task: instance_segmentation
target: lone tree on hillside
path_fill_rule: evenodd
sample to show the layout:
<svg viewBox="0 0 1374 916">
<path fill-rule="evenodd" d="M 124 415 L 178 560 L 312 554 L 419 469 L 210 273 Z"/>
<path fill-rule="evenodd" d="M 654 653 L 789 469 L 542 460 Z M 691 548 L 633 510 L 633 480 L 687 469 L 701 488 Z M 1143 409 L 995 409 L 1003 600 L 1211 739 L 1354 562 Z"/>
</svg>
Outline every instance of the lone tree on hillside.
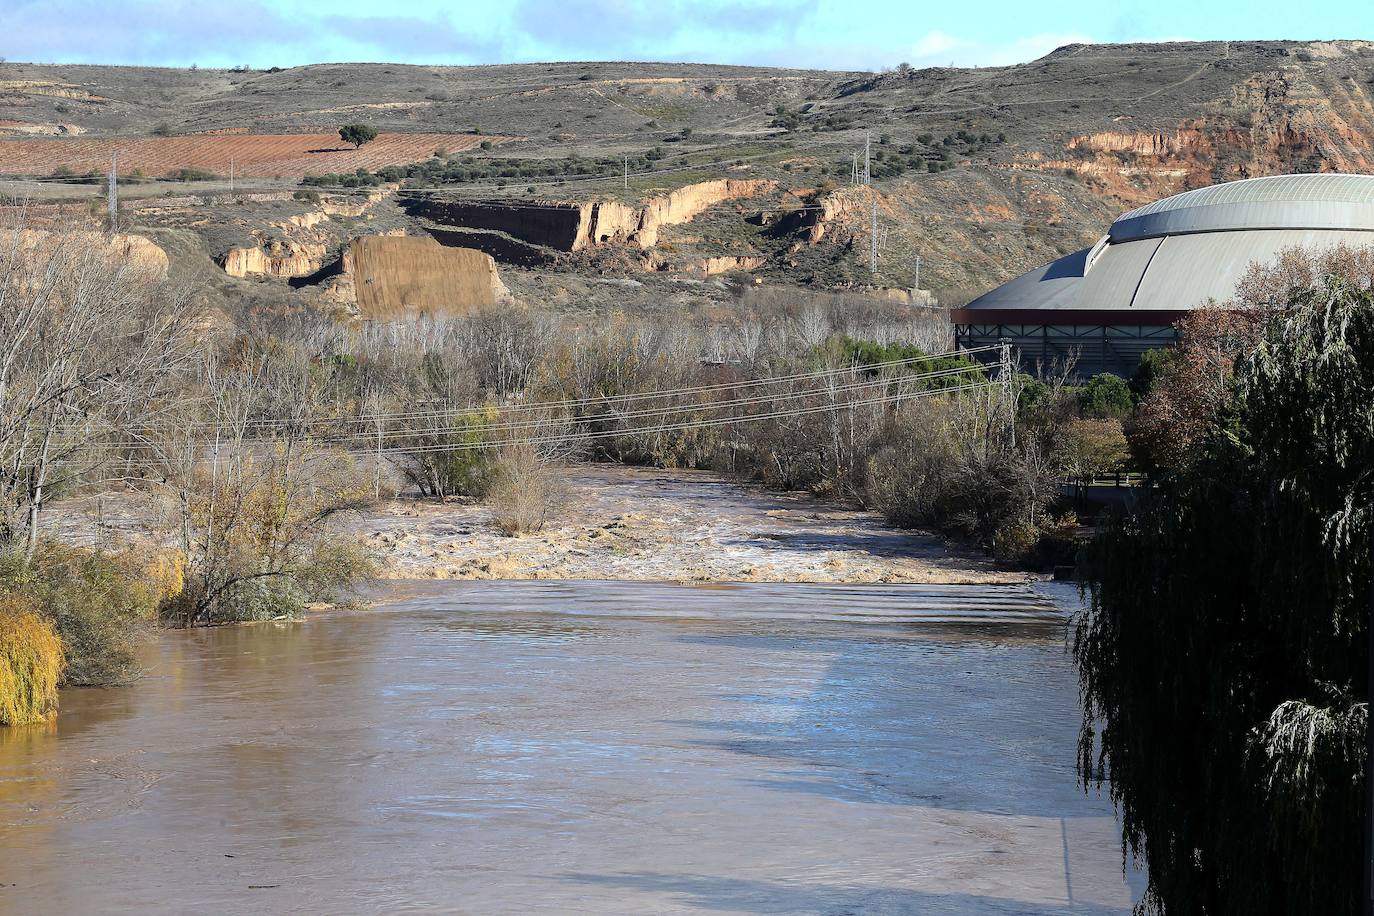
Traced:
<svg viewBox="0 0 1374 916">
<path fill-rule="evenodd" d="M 356 149 L 373 140 L 379 135 L 377 129 L 369 125 L 358 123 L 345 125 L 339 128 L 339 135 L 343 141 L 353 144 Z"/>
</svg>

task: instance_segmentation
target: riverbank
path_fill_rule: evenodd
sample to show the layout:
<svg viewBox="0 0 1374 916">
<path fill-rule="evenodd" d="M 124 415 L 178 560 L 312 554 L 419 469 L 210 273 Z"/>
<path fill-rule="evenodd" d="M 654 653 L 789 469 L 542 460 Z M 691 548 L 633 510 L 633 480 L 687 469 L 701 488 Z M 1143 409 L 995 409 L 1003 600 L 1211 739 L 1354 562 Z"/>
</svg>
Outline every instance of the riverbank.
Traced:
<svg viewBox="0 0 1374 916">
<path fill-rule="evenodd" d="M 782 493 L 701 471 L 634 468 L 610 465 L 574 465 L 565 470 L 565 498 L 543 532 L 509 537 L 498 530 L 487 507 L 467 501 L 439 502 L 404 496 L 386 500 L 340 521 L 342 529 L 357 536 L 376 558 L 380 577 L 389 580 L 438 579 L 591 579 L 624 581 L 978 584 L 1024 582 L 1038 577 L 999 569 L 986 558 L 932 533 L 901 530 L 888 525 L 875 513 L 841 506 L 804 493 Z M 52 511 L 52 533 L 68 543 L 158 546 L 157 507 L 130 500 L 106 500 L 64 503 Z"/>
</svg>

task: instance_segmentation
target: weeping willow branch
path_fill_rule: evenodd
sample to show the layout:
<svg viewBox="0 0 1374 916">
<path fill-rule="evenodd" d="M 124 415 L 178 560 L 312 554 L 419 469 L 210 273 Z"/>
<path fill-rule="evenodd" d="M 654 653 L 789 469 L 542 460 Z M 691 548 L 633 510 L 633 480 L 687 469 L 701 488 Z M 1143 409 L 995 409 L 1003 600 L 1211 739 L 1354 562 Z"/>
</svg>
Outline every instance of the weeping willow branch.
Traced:
<svg viewBox="0 0 1374 916">
<path fill-rule="evenodd" d="M 1164 913 L 1353 913 L 1359 896 L 1367 709 L 1366 656 L 1370 537 L 1374 522 L 1374 296 L 1357 285 L 1334 278 L 1291 294 L 1286 307 L 1265 315 L 1253 338 L 1236 347 L 1234 376 L 1204 421 L 1194 456 L 1160 481 L 1135 514 L 1110 523 L 1088 553 L 1091 606 L 1076 622 L 1073 639 L 1085 715 L 1079 746 L 1079 769 L 1086 786 L 1108 784 L 1123 823 L 1123 845 L 1148 861 L 1148 890 L 1140 910 Z"/>
</svg>

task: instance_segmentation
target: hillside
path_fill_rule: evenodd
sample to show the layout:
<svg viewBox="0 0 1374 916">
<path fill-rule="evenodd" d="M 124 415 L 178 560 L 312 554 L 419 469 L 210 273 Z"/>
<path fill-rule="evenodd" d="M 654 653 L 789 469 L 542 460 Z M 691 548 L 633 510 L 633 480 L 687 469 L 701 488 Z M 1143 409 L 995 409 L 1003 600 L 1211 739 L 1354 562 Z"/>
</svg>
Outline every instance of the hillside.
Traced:
<svg viewBox="0 0 1374 916">
<path fill-rule="evenodd" d="M 1291 171 L 1374 171 L 1374 42 L 1070 45 L 1032 63 L 1003 68 L 897 70 L 880 74 L 670 64 L 580 63 L 443 68 L 365 63 L 240 72 L 4 63 L 0 71 L 0 174 L 38 179 L 11 187 L 81 209 L 101 188 L 80 182 L 118 149 L 125 185 L 127 223 L 167 234 L 227 265 L 257 264 L 284 296 L 288 280 L 304 294 L 346 267 L 341 256 L 355 234 L 431 233 L 443 243 L 487 251 L 518 298 L 682 304 L 726 299 L 730 290 L 710 277 L 748 271 L 766 285 L 832 290 L 909 287 L 920 255 L 920 283 L 949 305 L 1095 238 L 1119 211 L 1150 199 L 1216 181 Z M 357 153 L 332 137 L 339 123 L 363 120 L 383 133 Z M 872 139 L 873 188 L 851 187 L 851 169 L 868 136 Z M 875 203 L 880 254 L 876 278 L 867 266 Z M 302 179 L 325 196 L 296 193 Z"/>
</svg>

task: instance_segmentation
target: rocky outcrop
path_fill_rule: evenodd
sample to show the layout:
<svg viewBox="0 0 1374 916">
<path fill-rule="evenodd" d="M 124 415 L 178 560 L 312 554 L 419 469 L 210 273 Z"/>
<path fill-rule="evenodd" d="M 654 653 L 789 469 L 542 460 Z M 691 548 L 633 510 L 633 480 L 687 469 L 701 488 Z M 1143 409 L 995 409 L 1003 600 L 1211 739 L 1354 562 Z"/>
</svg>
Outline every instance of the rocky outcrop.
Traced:
<svg viewBox="0 0 1374 916">
<path fill-rule="evenodd" d="M 276 240 L 261 246 L 230 249 L 222 259 L 223 270 L 231 276 L 242 278 L 257 276 L 280 278 L 292 278 L 308 276 L 320 270 L 326 254 L 326 247 L 320 244 Z"/>
<path fill-rule="evenodd" d="M 322 198 L 320 202 L 321 212 L 326 216 L 339 216 L 353 218 L 361 217 L 376 204 L 387 198 L 391 191 L 384 189 L 375 189 L 361 195 L 333 195 Z"/>
<path fill-rule="evenodd" d="M 388 320 L 438 314 L 460 315 L 495 306 L 514 304 L 514 299 L 500 277 L 493 257 L 476 250 L 443 246 L 431 237 L 379 236 L 355 238 L 343 256 L 342 273 L 332 285 L 330 297 L 345 305 L 350 292 L 359 317 L 368 320 Z"/>
<path fill-rule="evenodd" d="M 697 259 L 691 264 L 692 269 L 700 271 L 703 275 L 708 277 L 738 271 L 749 271 L 757 269 L 765 265 L 768 260 L 762 256 L 718 256 Z"/>
<path fill-rule="evenodd" d="M 168 255 L 162 248 L 147 238 L 135 235 L 113 234 L 105 238 L 104 244 L 108 253 L 114 258 L 126 261 L 141 269 L 160 276 L 167 275 L 169 263 Z"/>
<path fill-rule="evenodd" d="M 760 255 L 730 255 L 701 257 L 688 260 L 670 260 L 657 251 L 647 251 L 639 262 L 639 266 L 645 271 L 679 273 L 693 273 L 708 277 L 738 271 L 751 271 L 764 266 L 768 259 Z"/>
<path fill-rule="evenodd" d="M 665 196 L 648 200 L 638 211 L 638 226 L 627 238 L 645 248 L 655 245 L 661 227 L 689 222 L 711 207 L 730 200 L 753 197 L 772 192 L 777 186 L 776 181 L 760 179 L 719 179 L 685 186 Z M 600 225 L 594 231 L 604 239 Z"/>
<path fill-rule="evenodd" d="M 16 80 L 0 80 L 0 95 L 39 96 L 69 99 L 100 104 L 110 102 L 108 98 L 94 95 L 79 86 L 47 80 L 18 79 Z"/>
<path fill-rule="evenodd" d="M 278 223 L 273 224 L 275 228 L 285 231 L 302 230 L 310 230 L 317 226 L 330 221 L 330 214 L 320 210 L 313 210 L 289 217 Z"/>
<path fill-rule="evenodd" d="M 1209 103 L 1204 114 L 1183 120 L 1171 131 L 1101 131 L 1070 138 L 1064 158 L 1033 156 L 1019 167 L 1071 172 L 1096 178 L 1123 203 L 1136 204 L 1192 187 L 1256 176 L 1313 171 L 1369 172 L 1373 168 L 1374 106 L 1369 93 L 1358 81 L 1324 78 L 1301 67 L 1290 66 L 1255 75 L 1236 84 L 1227 96 Z"/>
<path fill-rule="evenodd" d="M 412 209 L 441 226 L 502 232 L 527 243 L 571 253 L 606 243 L 626 243 L 649 249 L 656 244 L 662 227 L 689 222 L 709 208 L 730 200 L 753 197 L 773 191 L 777 186 L 776 181 L 759 179 L 719 179 L 685 186 L 663 196 L 650 198 L 634 205 L 611 201 L 572 202 L 562 201 L 464 201 L 420 200 L 411 202 Z"/>
<path fill-rule="evenodd" d="M 44 229 L 20 229 L 19 247 L 24 251 L 43 250 L 50 245 L 71 245 L 75 250 L 98 252 L 113 264 L 127 264 L 139 271 L 165 278 L 169 264 L 168 255 L 161 247 L 143 236 L 119 233 L 102 233 L 91 231 L 82 231 L 56 234 Z M 0 230 L 0 245 L 10 245 L 14 238 L 13 231 Z"/>
<path fill-rule="evenodd" d="M 799 234 L 806 245 L 814 245 L 823 240 L 835 224 L 861 214 L 866 204 L 867 188 L 847 188 L 826 192 L 815 192 L 790 202 L 792 209 L 784 212 L 775 224 L 775 233 L 781 235 Z"/>
</svg>

